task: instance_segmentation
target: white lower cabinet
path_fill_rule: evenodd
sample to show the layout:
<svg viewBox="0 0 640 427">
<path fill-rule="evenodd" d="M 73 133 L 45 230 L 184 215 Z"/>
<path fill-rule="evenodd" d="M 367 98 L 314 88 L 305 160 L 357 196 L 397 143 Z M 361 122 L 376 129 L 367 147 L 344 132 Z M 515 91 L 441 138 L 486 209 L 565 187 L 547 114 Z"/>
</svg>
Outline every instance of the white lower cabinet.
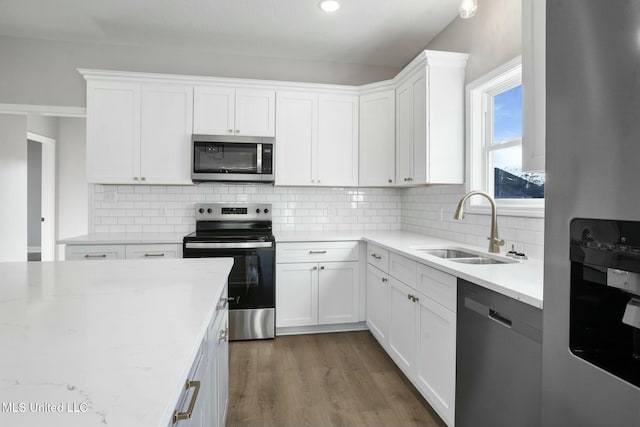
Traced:
<svg viewBox="0 0 640 427">
<path fill-rule="evenodd" d="M 422 294 L 417 294 L 418 302 L 417 311 L 418 320 L 417 337 L 416 341 L 417 347 L 416 368 L 415 372 L 416 384 L 418 388 L 445 421 L 452 425 L 454 421 L 456 358 L 456 313 L 449 310 Z"/>
<path fill-rule="evenodd" d="M 390 315 L 389 326 L 389 339 L 388 350 L 389 354 L 394 361 L 406 375 L 410 377 L 413 376 L 415 355 L 415 332 L 417 325 L 416 319 L 417 315 L 414 302 L 409 297 L 414 291 L 406 285 L 391 276 L 390 280 L 389 311 Z"/>
<path fill-rule="evenodd" d="M 417 263 L 417 268 L 394 268 L 392 261 L 389 272 L 384 271 L 373 265 L 373 258 L 367 268 L 367 295 L 366 299 L 367 323 L 372 334 L 381 344 L 388 354 L 440 416 L 450 427 L 455 425 L 456 333 L 456 293 L 457 281 L 455 277 L 391 252 L 390 259 L 400 261 L 399 265 L 407 267 Z M 412 286 L 393 276 L 394 272 L 412 283 Z"/>
<path fill-rule="evenodd" d="M 389 318 L 389 278 L 387 274 L 372 265 L 367 265 L 366 293 L 366 322 L 370 331 L 384 348 L 388 342 Z"/>
<path fill-rule="evenodd" d="M 137 244 L 95 245 L 90 244 L 78 245 L 69 245 L 67 244 L 65 248 L 65 260 L 98 260 L 121 259 L 163 259 L 182 258 L 182 246 L 179 244 Z"/>
<path fill-rule="evenodd" d="M 276 327 L 282 327 L 318 325 L 318 263 L 286 263 L 276 265 Z"/>
<path fill-rule="evenodd" d="M 228 350 L 228 319 L 227 294 L 226 287 L 221 297 L 213 319 L 209 325 L 207 331 L 182 390 L 169 427 L 225 427 L 228 401 L 228 365 L 229 361 Z"/>
<path fill-rule="evenodd" d="M 353 323 L 361 321 L 361 309 L 358 242 L 297 242 L 293 243 L 282 243 L 277 246 L 276 283 L 276 327 L 281 328 Z"/>
</svg>

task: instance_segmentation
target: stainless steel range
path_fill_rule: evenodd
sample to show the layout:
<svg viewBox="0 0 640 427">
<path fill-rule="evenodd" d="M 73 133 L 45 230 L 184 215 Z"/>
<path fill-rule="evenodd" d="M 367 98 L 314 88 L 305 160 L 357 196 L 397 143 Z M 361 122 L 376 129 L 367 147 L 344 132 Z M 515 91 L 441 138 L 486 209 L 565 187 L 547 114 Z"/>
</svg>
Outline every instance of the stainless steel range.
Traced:
<svg viewBox="0 0 640 427">
<path fill-rule="evenodd" d="M 229 326 L 229 340 L 273 339 L 275 335 L 275 241 L 272 231 L 271 204 L 229 203 L 204 203 L 195 205 L 196 231 L 183 238 L 183 258 L 219 257 L 234 257 L 234 264 L 228 282 Z"/>
</svg>

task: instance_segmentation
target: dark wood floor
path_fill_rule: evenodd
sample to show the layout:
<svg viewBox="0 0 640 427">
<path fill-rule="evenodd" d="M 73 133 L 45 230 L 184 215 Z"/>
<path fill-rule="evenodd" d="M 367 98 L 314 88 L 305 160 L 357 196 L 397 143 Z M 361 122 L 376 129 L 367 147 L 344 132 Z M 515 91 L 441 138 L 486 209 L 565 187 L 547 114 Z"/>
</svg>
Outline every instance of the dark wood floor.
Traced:
<svg viewBox="0 0 640 427">
<path fill-rule="evenodd" d="M 274 340 L 235 342 L 230 343 L 230 391 L 227 427 L 243 426 L 311 427 L 340 426 L 441 426 L 445 425 L 402 374 L 368 331 L 278 337 Z"/>
</svg>

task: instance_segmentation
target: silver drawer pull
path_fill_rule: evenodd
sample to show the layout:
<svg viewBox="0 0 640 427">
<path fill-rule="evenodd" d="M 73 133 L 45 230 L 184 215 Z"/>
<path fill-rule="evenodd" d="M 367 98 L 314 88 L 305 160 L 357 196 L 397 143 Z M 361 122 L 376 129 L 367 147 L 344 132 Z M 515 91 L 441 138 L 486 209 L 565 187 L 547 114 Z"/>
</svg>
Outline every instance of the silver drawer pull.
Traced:
<svg viewBox="0 0 640 427">
<path fill-rule="evenodd" d="M 165 255 L 165 253 L 145 253 L 144 256 L 147 257 L 164 257 Z"/>
<path fill-rule="evenodd" d="M 190 419 L 192 415 L 199 392 L 200 388 L 200 381 L 193 381 L 187 380 L 186 385 L 186 389 L 195 388 L 194 392 L 191 399 L 189 406 L 186 412 L 180 412 L 176 410 L 173 416 L 173 422 L 174 424 L 181 420 Z"/>
<path fill-rule="evenodd" d="M 380 279 L 383 281 L 381 282 L 388 282 L 388 280 L 389 279 L 385 278 Z"/>
<path fill-rule="evenodd" d="M 221 342 L 225 341 L 226 343 L 228 336 L 228 328 L 223 329 L 225 330 L 220 330 L 218 336 L 218 341 Z"/>
<path fill-rule="evenodd" d="M 83 256 L 85 257 L 83 258 L 106 258 L 106 254 L 87 254 Z"/>
<path fill-rule="evenodd" d="M 325 250 L 315 251 L 311 250 L 310 249 L 309 254 L 325 254 L 328 252 Z"/>
<path fill-rule="evenodd" d="M 382 257 L 374 253 L 372 253 L 371 256 L 372 257 L 377 260 L 380 260 Z"/>
<path fill-rule="evenodd" d="M 228 299 L 226 298 L 220 298 L 220 300 L 216 307 L 216 311 L 224 310 L 228 302 Z"/>
</svg>

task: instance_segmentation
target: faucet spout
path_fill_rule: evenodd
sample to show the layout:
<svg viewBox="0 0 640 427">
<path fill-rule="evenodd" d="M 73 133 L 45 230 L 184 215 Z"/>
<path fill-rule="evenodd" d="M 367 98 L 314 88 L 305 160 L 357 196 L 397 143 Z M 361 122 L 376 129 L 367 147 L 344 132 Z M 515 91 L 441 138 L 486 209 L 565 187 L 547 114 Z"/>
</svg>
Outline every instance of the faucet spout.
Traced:
<svg viewBox="0 0 640 427">
<path fill-rule="evenodd" d="M 462 220 L 464 216 L 464 204 L 471 196 L 480 195 L 488 199 L 491 206 L 491 216 L 492 214 L 491 228 L 489 240 L 489 246 L 488 251 L 491 253 L 500 253 L 500 247 L 506 243 L 498 237 L 497 222 L 497 212 L 495 201 L 488 193 L 477 191 L 472 191 L 465 194 L 461 199 L 454 214 L 454 219 L 458 220 Z"/>
</svg>

